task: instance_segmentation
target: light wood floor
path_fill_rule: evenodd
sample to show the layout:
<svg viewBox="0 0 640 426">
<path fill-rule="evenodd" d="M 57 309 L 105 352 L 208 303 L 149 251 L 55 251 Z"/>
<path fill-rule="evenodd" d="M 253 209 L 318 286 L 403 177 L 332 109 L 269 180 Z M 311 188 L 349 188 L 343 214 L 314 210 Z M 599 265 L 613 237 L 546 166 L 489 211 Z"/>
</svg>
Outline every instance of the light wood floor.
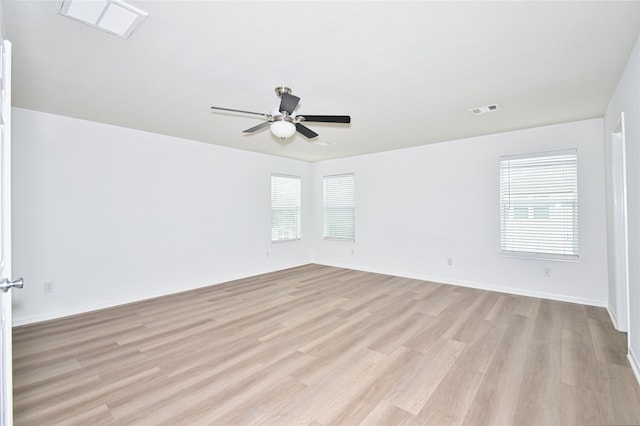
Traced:
<svg viewBox="0 0 640 426">
<path fill-rule="evenodd" d="M 614 331 L 605 309 L 314 265 L 310 265 L 101 311 L 14 329 L 15 425 L 94 424 L 340 425 L 446 425 L 450 424 L 541 425 L 640 424 L 640 389 L 626 361 L 626 335 Z"/>
</svg>

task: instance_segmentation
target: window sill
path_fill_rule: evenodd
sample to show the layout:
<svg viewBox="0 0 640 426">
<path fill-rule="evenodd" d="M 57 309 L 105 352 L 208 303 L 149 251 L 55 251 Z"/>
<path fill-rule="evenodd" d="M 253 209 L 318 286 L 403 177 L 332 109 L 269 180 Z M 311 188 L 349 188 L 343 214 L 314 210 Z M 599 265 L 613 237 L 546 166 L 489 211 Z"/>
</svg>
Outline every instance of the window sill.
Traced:
<svg viewBox="0 0 640 426">
<path fill-rule="evenodd" d="M 303 239 L 301 238 L 294 238 L 290 239 L 274 240 L 271 241 L 272 244 L 276 243 L 283 243 L 296 241 L 300 241 Z"/>
<path fill-rule="evenodd" d="M 580 263 L 582 259 L 578 256 L 568 256 L 556 255 L 540 253 L 516 252 L 508 251 L 500 251 L 499 255 L 507 257 L 549 261 L 559 262 Z"/>
</svg>

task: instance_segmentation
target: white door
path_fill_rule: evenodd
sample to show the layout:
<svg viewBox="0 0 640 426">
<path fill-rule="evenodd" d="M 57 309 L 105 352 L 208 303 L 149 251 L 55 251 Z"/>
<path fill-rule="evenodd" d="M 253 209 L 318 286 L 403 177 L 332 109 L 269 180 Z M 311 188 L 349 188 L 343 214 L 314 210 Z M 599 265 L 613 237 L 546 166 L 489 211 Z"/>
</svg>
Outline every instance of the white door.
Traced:
<svg viewBox="0 0 640 426">
<path fill-rule="evenodd" d="M 12 392 L 12 337 L 11 333 L 12 319 L 12 287 L 22 287 L 22 279 L 13 280 L 11 273 L 11 162 L 11 95 L 10 91 L 11 43 L 4 40 L 0 46 L 0 98 L 0 239 L 0 426 L 11 426 L 13 417 Z"/>
</svg>

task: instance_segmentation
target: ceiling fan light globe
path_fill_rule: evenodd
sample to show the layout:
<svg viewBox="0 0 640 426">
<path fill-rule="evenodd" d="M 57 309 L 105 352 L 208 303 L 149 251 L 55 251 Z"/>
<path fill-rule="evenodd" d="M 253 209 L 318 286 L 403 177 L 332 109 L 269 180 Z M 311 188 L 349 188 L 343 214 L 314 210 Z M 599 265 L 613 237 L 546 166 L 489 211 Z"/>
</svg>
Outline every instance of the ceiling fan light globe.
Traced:
<svg viewBox="0 0 640 426">
<path fill-rule="evenodd" d="M 274 121 L 270 126 L 271 131 L 277 138 L 285 139 L 294 135 L 296 131 L 296 127 L 292 122 L 281 120 L 283 121 Z"/>
</svg>

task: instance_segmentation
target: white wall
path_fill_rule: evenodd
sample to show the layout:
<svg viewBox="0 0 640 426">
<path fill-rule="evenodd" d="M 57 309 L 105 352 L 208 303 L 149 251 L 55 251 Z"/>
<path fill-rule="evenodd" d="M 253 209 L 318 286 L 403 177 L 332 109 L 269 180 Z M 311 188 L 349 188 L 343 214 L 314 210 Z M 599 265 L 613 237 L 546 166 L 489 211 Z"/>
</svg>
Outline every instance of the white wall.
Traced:
<svg viewBox="0 0 640 426">
<path fill-rule="evenodd" d="M 25 277 L 25 289 L 15 293 L 15 324 L 28 323 L 313 262 L 602 306 L 607 302 L 606 229 L 604 194 L 603 123 L 602 118 L 311 164 L 27 110 L 14 107 L 14 275 Z M 552 262 L 499 256 L 498 183 L 499 156 L 578 147 L 581 263 Z M 322 175 L 356 172 L 357 202 L 357 242 L 349 243 L 322 240 Z M 272 172 L 301 175 L 303 182 L 303 241 L 271 244 L 269 232 L 270 178 Z M 44 294 L 42 285 L 54 282 L 54 293 Z M 543 277 L 543 268 L 551 268 L 551 277 Z"/>
<path fill-rule="evenodd" d="M 307 163 L 27 110 L 13 108 L 13 275 L 25 278 L 25 289 L 14 292 L 14 324 L 23 324 L 281 269 L 310 262 L 310 237 L 297 242 L 270 244 L 270 174 L 274 172 L 303 176 L 304 205 L 310 205 L 309 167 Z M 54 282 L 54 293 L 44 294 L 43 284 Z M 303 218 L 303 231 L 308 237 L 309 221 Z"/>
<path fill-rule="evenodd" d="M 322 241 L 322 214 L 314 215 L 314 262 L 435 281 L 604 306 L 607 300 L 606 222 L 603 150 L 603 119 L 583 121 L 473 138 L 377 154 L 321 162 L 313 165 L 314 204 L 322 207 L 322 175 L 354 172 L 356 184 L 356 242 Z M 555 262 L 499 256 L 499 156 L 577 147 L 579 165 L 580 263 Z M 551 268 L 551 277 L 543 277 L 543 268 Z M 447 266 L 447 258 L 452 258 L 453 266 Z"/>
<path fill-rule="evenodd" d="M 627 153 L 627 201 L 628 223 L 629 275 L 629 327 L 628 331 L 629 347 L 629 357 L 637 378 L 640 382 L 640 264 L 638 260 L 640 256 L 640 204 L 640 40 L 635 46 L 628 61 L 624 72 L 614 92 L 605 116 L 605 123 L 607 142 L 610 143 L 610 133 L 615 127 L 622 111 L 625 115 L 625 136 Z M 614 311 L 614 315 L 624 307 L 616 305 L 616 289 L 612 286 L 609 290 L 610 310 Z"/>
</svg>

